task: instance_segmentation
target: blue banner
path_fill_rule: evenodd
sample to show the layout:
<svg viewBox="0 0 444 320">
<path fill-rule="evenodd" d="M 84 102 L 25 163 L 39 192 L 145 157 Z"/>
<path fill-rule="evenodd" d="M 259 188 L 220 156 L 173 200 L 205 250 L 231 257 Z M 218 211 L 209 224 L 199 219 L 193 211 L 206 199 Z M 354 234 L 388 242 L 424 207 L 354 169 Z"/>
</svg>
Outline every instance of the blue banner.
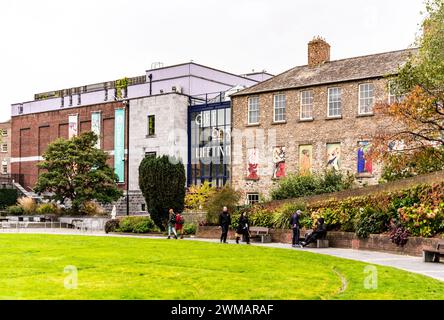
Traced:
<svg viewBox="0 0 444 320">
<path fill-rule="evenodd" d="M 115 109 L 115 128 L 114 133 L 115 131 L 114 144 L 114 169 L 119 179 L 119 182 L 124 182 L 124 159 L 125 153 L 124 155 L 125 149 L 124 141 L 125 135 L 125 109 Z"/>
</svg>

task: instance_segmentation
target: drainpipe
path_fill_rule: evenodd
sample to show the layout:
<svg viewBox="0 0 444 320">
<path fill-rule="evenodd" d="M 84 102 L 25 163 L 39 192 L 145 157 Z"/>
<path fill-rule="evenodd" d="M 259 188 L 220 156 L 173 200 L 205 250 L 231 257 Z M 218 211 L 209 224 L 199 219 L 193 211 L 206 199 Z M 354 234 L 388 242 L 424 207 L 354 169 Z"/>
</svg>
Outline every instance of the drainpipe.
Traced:
<svg viewBox="0 0 444 320">
<path fill-rule="evenodd" d="M 130 213 L 129 206 L 129 168 L 130 164 L 129 161 L 129 157 L 130 151 L 129 153 L 130 145 L 130 139 L 129 135 L 130 129 L 129 131 L 130 119 L 130 100 L 125 100 L 124 103 L 126 105 L 127 121 L 126 131 L 127 141 L 127 152 L 126 159 L 127 157 L 126 177 L 127 175 L 126 184 L 126 195 L 127 193 L 126 200 L 126 213 L 128 217 Z"/>
<path fill-rule="evenodd" d="M 152 94 L 152 73 L 150 73 L 148 77 L 149 77 L 149 82 L 150 86 L 149 93 L 150 97 Z"/>
</svg>

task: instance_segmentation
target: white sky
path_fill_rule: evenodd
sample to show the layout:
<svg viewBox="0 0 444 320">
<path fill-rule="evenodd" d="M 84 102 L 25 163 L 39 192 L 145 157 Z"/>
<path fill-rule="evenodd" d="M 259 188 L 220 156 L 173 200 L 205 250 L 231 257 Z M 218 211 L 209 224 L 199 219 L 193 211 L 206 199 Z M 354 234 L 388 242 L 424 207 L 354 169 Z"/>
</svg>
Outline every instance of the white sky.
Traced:
<svg viewBox="0 0 444 320">
<path fill-rule="evenodd" d="M 165 66 L 191 61 L 239 74 L 263 69 L 275 74 L 307 62 L 307 42 L 317 35 L 324 37 L 331 44 L 331 60 L 406 48 L 412 44 L 422 19 L 421 11 L 424 7 L 422 0 L 219 0 L 106 0 L 0 0 L 0 28 L 1 32 L 0 53 L 0 122 L 10 119 L 10 104 L 33 100 L 34 93 L 60 89 L 144 74 L 145 70 L 150 68 L 152 62 L 161 61 Z"/>
</svg>

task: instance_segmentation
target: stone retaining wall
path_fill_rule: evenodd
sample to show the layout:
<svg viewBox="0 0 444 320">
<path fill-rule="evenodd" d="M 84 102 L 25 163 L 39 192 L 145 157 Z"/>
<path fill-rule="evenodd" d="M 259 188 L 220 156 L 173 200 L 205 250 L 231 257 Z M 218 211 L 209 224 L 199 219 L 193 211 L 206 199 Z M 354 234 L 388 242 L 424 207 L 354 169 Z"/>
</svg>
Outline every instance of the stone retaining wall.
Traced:
<svg viewBox="0 0 444 320">
<path fill-rule="evenodd" d="M 327 236 L 330 247 L 339 248 L 344 248 L 360 250 L 378 251 L 405 255 L 418 256 L 422 256 L 422 250 L 424 246 L 434 246 L 439 242 L 444 242 L 444 240 L 439 238 L 432 238 L 410 237 L 406 245 L 402 247 L 398 247 L 392 242 L 387 234 L 372 234 L 366 239 L 359 239 L 354 233 L 330 231 Z M 199 226 L 196 235 L 197 238 L 211 238 L 209 239 L 219 238 L 221 233 L 219 228 L 214 226 Z M 292 234 L 290 230 L 270 229 L 270 233 L 272 237 L 272 242 L 291 243 Z M 234 231 L 230 230 L 229 235 L 229 239 L 234 240 Z"/>
</svg>

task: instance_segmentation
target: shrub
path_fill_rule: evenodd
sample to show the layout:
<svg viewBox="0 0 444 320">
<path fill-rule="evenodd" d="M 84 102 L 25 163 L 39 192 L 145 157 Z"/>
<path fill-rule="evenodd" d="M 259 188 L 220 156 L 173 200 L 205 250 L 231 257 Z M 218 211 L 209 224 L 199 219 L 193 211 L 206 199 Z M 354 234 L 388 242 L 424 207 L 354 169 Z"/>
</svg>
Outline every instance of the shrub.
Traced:
<svg viewBox="0 0 444 320">
<path fill-rule="evenodd" d="M 89 202 L 85 202 L 82 207 L 80 213 L 84 215 L 93 216 L 97 216 L 104 215 L 108 214 L 106 212 L 100 205 L 93 201 L 87 201 Z"/>
<path fill-rule="evenodd" d="M 397 245 L 398 246 L 403 246 L 407 243 L 409 235 L 409 231 L 401 224 L 397 223 L 392 223 L 391 226 L 390 237 L 391 241 Z"/>
<path fill-rule="evenodd" d="M 0 189 L 0 209 L 3 209 L 9 206 L 15 205 L 16 204 L 18 195 L 17 190 L 13 189 Z"/>
<path fill-rule="evenodd" d="M 111 220 L 108 220 L 105 224 L 105 231 L 106 233 L 113 232 L 117 231 L 119 227 L 119 220 L 115 219 Z"/>
<path fill-rule="evenodd" d="M 182 212 L 184 208 L 185 189 L 186 179 L 184 165 L 175 159 L 166 156 L 160 157 L 145 157 L 142 161 L 139 167 L 139 186 L 144 196 L 148 211 L 152 219 L 158 227 L 164 230 L 167 224 L 169 208 L 171 208 L 176 212 Z"/>
<path fill-rule="evenodd" d="M 52 203 L 44 203 L 37 206 L 36 212 L 38 215 L 53 214 L 59 214 L 60 212 L 60 211 L 56 204 Z"/>
<path fill-rule="evenodd" d="M 122 219 L 121 219 L 119 223 L 119 227 L 117 231 L 122 232 L 142 233 L 155 232 L 159 231 L 158 227 L 157 227 L 152 219 L 148 217 L 126 217 Z"/>
<path fill-rule="evenodd" d="M 240 199 L 240 193 L 236 191 L 232 188 L 227 185 L 209 197 L 205 206 L 205 209 L 207 213 L 207 221 L 209 224 L 216 225 L 218 224 L 218 219 L 219 215 L 222 211 L 224 206 L 226 206 L 231 214 L 236 210 L 236 207 Z"/>
<path fill-rule="evenodd" d="M 386 214 L 369 206 L 367 206 L 359 211 L 360 212 L 356 218 L 356 235 L 361 238 L 367 238 L 371 234 L 378 234 L 383 232 L 387 230 L 388 218 L 387 214 Z"/>
<path fill-rule="evenodd" d="M 183 227 L 183 234 L 188 235 L 192 235 L 196 234 L 197 228 L 198 227 L 194 224 L 189 223 L 185 223 Z"/>
<path fill-rule="evenodd" d="M 290 228 L 290 223 L 291 215 L 297 211 L 297 210 L 301 210 L 302 211 L 302 215 L 300 216 L 300 220 L 304 219 L 306 207 L 304 204 L 300 203 L 288 203 L 290 204 L 285 204 L 278 208 L 276 212 L 273 215 L 272 227 L 278 229 L 286 229 Z"/>
<path fill-rule="evenodd" d="M 21 208 L 23 209 L 24 214 L 26 214 L 31 215 L 35 213 L 37 206 L 37 205 L 34 199 L 29 197 L 22 197 L 18 199 L 18 203 Z"/>
<path fill-rule="evenodd" d="M 17 205 L 15 205 L 7 208 L 6 211 L 7 215 L 17 216 L 19 215 L 23 215 L 24 213 L 24 211 L 22 207 Z"/>
<path fill-rule="evenodd" d="M 185 208 L 193 210 L 202 210 L 205 205 L 209 197 L 216 192 L 216 188 L 212 187 L 208 181 L 205 181 L 202 185 L 198 186 L 190 186 L 188 191 L 185 197 Z"/>
<path fill-rule="evenodd" d="M 271 191 L 271 196 L 273 200 L 278 200 L 303 197 L 313 195 L 333 192 L 351 188 L 353 184 L 354 178 L 350 173 L 345 174 L 331 170 L 327 170 L 323 174 L 305 175 L 291 175 L 279 181 L 278 187 Z"/>
</svg>

